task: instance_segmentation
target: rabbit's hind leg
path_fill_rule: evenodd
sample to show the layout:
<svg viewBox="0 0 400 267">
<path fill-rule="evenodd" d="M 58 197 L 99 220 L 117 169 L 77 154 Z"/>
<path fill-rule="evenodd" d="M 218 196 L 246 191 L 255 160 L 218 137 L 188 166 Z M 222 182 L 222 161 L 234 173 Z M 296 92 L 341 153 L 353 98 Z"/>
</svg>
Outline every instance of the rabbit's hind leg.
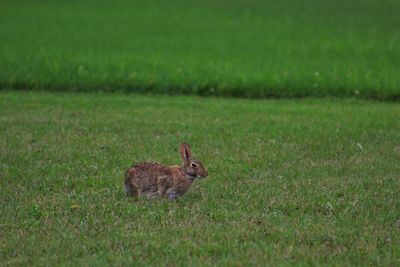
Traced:
<svg viewBox="0 0 400 267">
<path fill-rule="evenodd" d="M 134 192 L 133 187 L 129 178 L 126 178 L 124 182 L 124 190 L 127 195 L 133 195 Z"/>
<path fill-rule="evenodd" d="M 124 186 L 124 190 L 126 194 L 126 195 L 131 196 L 138 196 L 140 192 L 139 191 L 138 187 L 137 187 L 132 184 L 130 179 L 125 179 Z"/>
<path fill-rule="evenodd" d="M 157 182 L 158 192 L 157 192 L 160 197 L 165 197 L 166 195 L 167 190 L 170 186 L 169 176 L 160 176 L 157 180 Z"/>
<path fill-rule="evenodd" d="M 160 193 L 158 191 L 156 192 L 147 192 L 145 193 L 147 198 L 151 199 L 149 198 L 155 198 L 160 197 Z"/>
<path fill-rule="evenodd" d="M 128 169 L 125 174 L 124 186 L 124 190 L 127 195 L 132 195 L 136 196 L 139 194 L 137 185 L 132 182 L 134 181 L 133 179 L 135 176 L 136 172 L 135 168 L 132 167 Z"/>
</svg>

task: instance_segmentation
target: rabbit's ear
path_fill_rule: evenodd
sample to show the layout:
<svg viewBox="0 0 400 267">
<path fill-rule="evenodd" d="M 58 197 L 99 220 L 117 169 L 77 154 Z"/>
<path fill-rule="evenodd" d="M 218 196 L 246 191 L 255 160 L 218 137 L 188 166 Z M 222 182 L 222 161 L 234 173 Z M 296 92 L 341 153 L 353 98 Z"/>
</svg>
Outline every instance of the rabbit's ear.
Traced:
<svg viewBox="0 0 400 267">
<path fill-rule="evenodd" d="M 182 159 L 183 160 L 185 161 L 190 160 L 191 156 L 191 153 L 189 145 L 185 143 L 181 143 L 183 144 L 180 144 L 180 152 Z"/>
</svg>

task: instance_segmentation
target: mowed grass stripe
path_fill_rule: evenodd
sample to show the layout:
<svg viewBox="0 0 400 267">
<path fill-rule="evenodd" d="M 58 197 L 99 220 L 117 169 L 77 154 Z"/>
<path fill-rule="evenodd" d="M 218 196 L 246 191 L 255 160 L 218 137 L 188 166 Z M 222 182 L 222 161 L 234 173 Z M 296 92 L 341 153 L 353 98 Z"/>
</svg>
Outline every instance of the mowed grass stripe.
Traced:
<svg viewBox="0 0 400 267">
<path fill-rule="evenodd" d="M 390 0 L 380 1 L 297 1 L 195 1 L 116 1 L 112 2 L 91 0 L 77 3 L 69 1 L 6 1 L 0 3 L 0 88 L 38 89 L 80 91 L 91 91 L 95 90 L 232 96 L 257 98 L 261 97 L 350 96 L 388 100 L 398 100 L 400 95 L 400 51 L 399 40 L 400 18 L 397 11 L 400 7 L 399 2 Z"/>
<path fill-rule="evenodd" d="M 399 106 L 391 103 L 376 103 L 364 101 L 325 99 L 249 101 L 245 100 L 187 97 L 148 97 L 140 95 L 24 93 L 8 91 L 0 93 L 0 234 L 1 241 L 0 258 L 2 264 L 57 265 L 202 265 L 207 264 L 230 265 L 289 265 L 360 265 L 375 264 L 394 266 L 399 264 L 400 185 L 399 178 L 400 137 Z M 124 196 L 122 184 L 124 171 L 135 160 L 155 160 L 168 164 L 180 163 L 176 145 L 183 141 L 190 143 L 194 153 L 209 169 L 210 177 L 195 183 L 193 188 L 178 201 L 135 199 Z"/>
</svg>

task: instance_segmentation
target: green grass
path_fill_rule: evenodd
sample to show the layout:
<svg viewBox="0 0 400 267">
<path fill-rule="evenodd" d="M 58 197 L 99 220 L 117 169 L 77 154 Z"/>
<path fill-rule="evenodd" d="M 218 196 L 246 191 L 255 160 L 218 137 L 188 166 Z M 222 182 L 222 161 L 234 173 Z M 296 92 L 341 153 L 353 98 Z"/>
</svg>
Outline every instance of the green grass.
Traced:
<svg viewBox="0 0 400 267">
<path fill-rule="evenodd" d="M 189 97 L 155 97 L 115 94 L 80 94 L 26 93 L 3 91 L 0 95 L 0 265 L 48 265 L 159 265 L 268 265 L 378 265 L 395 266 L 400 264 L 400 142 L 399 105 L 356 100 L 316 99 L 294 100 L 243 100 Z M 210 169 L 209 177 L 196 183 L 192 189 L 178 201 L 135 199 L 124 196 L 122 188 L 123 173 L 132 162 L 138 160 L 155 160 L 169 164 L 179 163 L 177 144 L 183 141 L 190 143 L 194 154 Z"/>
<path fill-rule="evenodd" d="M 195 1 L 74 1 L 26 1 L 2 0 L 0 6 L 0 89 L 14 88 L 83 91 L 101 90 L 231 96 L 248 97 L 295 97 L 332 95 L 342 97 L 353 96 L 386 100 L 400 100 L 400 18 L 399 14 L 400 2 L 396 0 L 357 0 L 353 1 L 303 0 L 271 1 L 252 0 L 218 1 L 205 0 Z"/>
</svg>

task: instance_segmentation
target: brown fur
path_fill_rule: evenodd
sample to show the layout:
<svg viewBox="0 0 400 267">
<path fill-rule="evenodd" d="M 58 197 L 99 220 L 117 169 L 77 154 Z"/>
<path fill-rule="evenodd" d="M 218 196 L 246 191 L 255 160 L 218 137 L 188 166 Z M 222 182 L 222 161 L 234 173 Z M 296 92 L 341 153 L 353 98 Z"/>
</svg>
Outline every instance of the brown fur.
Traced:
<svg viewBox="0 0 400 267">
<path fill-rule="evenodd" d="M 209 174 L 200 162 L 192 158 L 189 146 L 186 144 L 180 144 L 180 151 L 182 159 L 182 166 L 175 165 L 171 166 L 166 166 L 156 162 L 140 162 L 133 165 L 125 172 L 125 191 L 130 194 L 135 195 L 140 195 L 145 194 L 149 196 L 158 196 L 171 198 L 175 198 L 181 196 L 189 190 L 192 184 L 194 179 L 205 177 Z"/>
</svg>

